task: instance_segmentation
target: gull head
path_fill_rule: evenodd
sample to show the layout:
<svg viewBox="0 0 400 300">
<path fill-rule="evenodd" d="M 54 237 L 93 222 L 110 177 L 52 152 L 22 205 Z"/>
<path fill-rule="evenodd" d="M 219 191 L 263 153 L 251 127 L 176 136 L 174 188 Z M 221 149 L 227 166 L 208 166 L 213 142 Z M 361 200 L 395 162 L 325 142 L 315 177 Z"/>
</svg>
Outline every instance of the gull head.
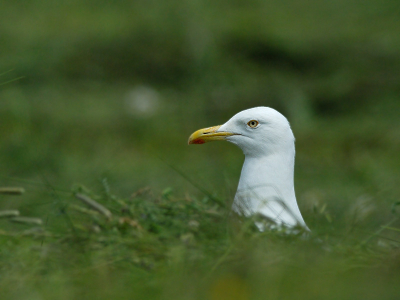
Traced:
<svg viewBox="0 0 400 300">
<path fill-rule="evenodd" d="M 249 157 L 260 157 L 269 155 L 287 150 L 294 152 L 294 137 L 288 121 L 284 116 L 274 109 L 267 107 L 256 107 L 239 112 L 235 115 L 223 125 L 201 129 L 193 133 L 189 138 L 189 144 L 202 144 L 210 141 L 221 140 L 225 140 L 235 144 L 242 149 L 243 153 Z"/>
<path fill-rule="evenodd" d="M 288 121 L 284 116 L 272 108 L 264 107 L 256 107 L 242 111 L 235 115 L 223 125 L 201 129 L 193 133 L 189 138 L 189 144 L 202 144 L 210 141 L 225 140 L 237 145 L 243 150 L 245 157 L 236 195 L 231 209 L 242 216 L 260 215 L 278 226 L 293 227 L 299 225 L 308 230 L 297 204 L 294 188 L 294 158 L 295 154 L 294 137 Z M 264 226 L 260 225 L 259 229 L 263 230 Z"/>
</svg>

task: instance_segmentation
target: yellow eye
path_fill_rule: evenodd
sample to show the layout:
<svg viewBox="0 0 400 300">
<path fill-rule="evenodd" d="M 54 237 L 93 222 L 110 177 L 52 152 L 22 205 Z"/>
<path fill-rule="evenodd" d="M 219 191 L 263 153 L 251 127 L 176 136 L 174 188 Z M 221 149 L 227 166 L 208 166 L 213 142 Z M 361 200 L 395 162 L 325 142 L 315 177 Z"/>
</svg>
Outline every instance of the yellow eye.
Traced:
<svg viewBox="0 0 400 300">
<path fill-rule="evenodd" d="M 252 128 L 254 128 L 258 126 L 259 122 L 255 120 L 252 120 L 248 122 L 247 125 Z"/>
</svg>

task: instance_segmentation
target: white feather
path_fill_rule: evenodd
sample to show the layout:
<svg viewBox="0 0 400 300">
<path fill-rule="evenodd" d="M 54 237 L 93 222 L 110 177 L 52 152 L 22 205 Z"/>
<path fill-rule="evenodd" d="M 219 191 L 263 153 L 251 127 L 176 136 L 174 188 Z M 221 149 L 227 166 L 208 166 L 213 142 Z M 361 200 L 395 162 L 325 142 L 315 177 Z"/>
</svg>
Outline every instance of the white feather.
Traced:
<svg viewBox="0 0 400 300">
<path fill-rule="evenodd" d="M 237 213 L 247 217 L 258 214 L 272 221 L 278 225 L 288 227 L 301 226 L 308 229 L 304 221 L 297 204 L 294 187 L 295 140 L 288 121 L 284 116 L 272 108 L 264 107 L 258 107 L 245 110 L 237 114 L 219 128 L 216 132 L 230 132 L 236 134 L 225 138 L 240 147 L 245 155 L 245 159 L 242 170 L 237 191 L 232 208 Z M 251 128 L 247 123 L 252 120 L 259 122 L 257 128 Z"/>
</svg>

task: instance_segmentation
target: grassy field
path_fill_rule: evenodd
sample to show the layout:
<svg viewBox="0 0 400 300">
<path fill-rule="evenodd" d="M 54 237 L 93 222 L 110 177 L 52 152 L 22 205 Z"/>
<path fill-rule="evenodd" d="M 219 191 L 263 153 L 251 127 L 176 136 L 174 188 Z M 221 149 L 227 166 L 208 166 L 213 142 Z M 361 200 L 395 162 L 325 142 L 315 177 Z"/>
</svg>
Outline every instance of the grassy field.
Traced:
<svg viewBox="0 0 400 300">
<path fill-rule="evenodd" d="M 258 1 L 122 1 L 115 3 L 96 0 L 58 2 L 34 0 L 0 3 L 0 187 L 24 187 L 22 196 L 0 194 L 0 210 L 18 210 L 22 216 L 41 219 L 44 224 L 11 222 L 13 218 L 0 218 L 0 299 L 6 299 L 280 299 L 396 299 L 400 297 L 400 187 L 399 183 L 400 163 L 400 54 L 400 7 L 397 1 Z M 295 189 L 301 211 L 312 232 L 310 236 L 291 236 L 281 232 L 258 232 L 248 220 L 239 225 L 228 215 L 243 161 L 242 152 L 229 142 L 187 146 L 187 138 L 196 129 L 223 123 L 240 110 L 260 105 L 274 107 L 288 117 L 296 138 Z M 82 202 L 82 195 L 102 204 L 101 208 Z"/>
</svg>

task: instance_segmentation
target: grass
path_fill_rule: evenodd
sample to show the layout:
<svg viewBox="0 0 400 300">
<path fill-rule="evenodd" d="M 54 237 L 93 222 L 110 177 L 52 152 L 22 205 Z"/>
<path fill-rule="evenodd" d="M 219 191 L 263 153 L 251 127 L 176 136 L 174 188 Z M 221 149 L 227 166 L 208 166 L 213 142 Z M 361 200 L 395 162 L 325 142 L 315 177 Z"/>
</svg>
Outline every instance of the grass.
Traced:
<svg viewBox="0 0 400 300">
<path fill-rule="evenodd" d="M 129 114 L 122 102 L 110 102 L 110 98 L 123 99 L 124 86 L 76 88 L 76 86 L 30 87 L 19 88 L 10 84 L 2 90 L 2 186 L 22 186 L 27 192 L 20 196 L 0 195 L 2 209 L 18 209 L 22 216 L 42 219 L 44 223 L 40 228 L 1 220 L 1 288 L 3 299 L 107 299 L 111 297 L 131 299 L 330 299 L 390 299 L 398 295 L 399 237 L 398 211 L 391 208 L 398 201 L 400 192 L 396 179 L 399 166 L 396 104 L 390 101 L 365 107 L 362 112 L 325 117 L 312 117 L 312 126 L 293 125 L 297 148 L 295 181 L 298 200 L 304 217 L 313 233 L 309 238 L 294 237 L 275 232 L 260 233 L 253 228 L 232 226 L 229 216 L 230 203 L 235 191 L 243 156 L 233 145 L 218 143 L 192 147 L 186 145 L 187 135 L 200 127 L 219 124 L 225 121 L 224 111 L 208 119 L 208 111 L 200 109 L 195 116 L 190 105 L 179 109 L 188 115 L 172 112 L 168 114 L 161 113 L 141 119 Z M 82 193 L 104 206 L 113 214 L 108 218 L 76 198 L 75 193 Z M 196 92 L 173 95 L 160 89 L 164 100 L 176 97 L 196 100 Z M 49 108 L 49 99 L 56 99 Z"/>
<path fill-rule="evenodd" d="M 43 0 L 1 3 L 0 22 L 2 37 L 0 53 L 0 187 L 21 187 L 26 191 L 21 195 L 0 194 L 0 209 L 10 215 L 0 219 L 0 299 L 370 299 L 397 299 L 399 295 L 400 237 L 398 174 L 400 170 L 399 77 L 398 4 L 392 1 L 338 1 L 334 2 L 264 1 L 170 2 L 146 1 L 109 3 L 93 0 L 59 3 Z M 237 223 L 229 214 L 243 160 L 242 151 L 227 143 L 212 143 L 201 146 L 186 146 L 187 138 L 195 129 L 221 124 L 240 110 L 260 105 L 275 107 L 289 118 L 296 138 L 295 188 L 300 208 L 312 233 L 309 237 L 287 235 L 281 232 L 257 232 L 250 222 Z M 20 223 L 8 222 L 16 216 L 20 214 Z"/>
<path fill-rule="evenodd" d="M 62 299 L 106 299 L 113 297 L 124 299 L 230 299 L 317 299 L 376 298 L 388 299 L 398 293 L 396 282 L 399 278 L 398 270 L 399 256 L 399 229 L 394 226 L 398 220 L 398 214 L 394 213 L 391 221 L 372 231 L 370 227 L 360 226 L 363 215 L 353 219 L 344 229 L 327 218 L 325 208 L 317 208 L 305 215 L 306 220 L 313 220 L 311 227 L 319 225 L 310 236 L 294 236 L 279 232 L 258 232 L 251 221 L 234 225 L 228 215 L 228 209 L 207 197 L 177 197 L 168 189 L 158 196 L 149 188 L 139 190 L 124 199 L 110 193 L 105 181 L 105 189 L 96 193 L 82 186 L 74 188 L 70 193 L 55 192 L 51 195 L 59 201 L 53 214 L 57 215 L 58 222 L 51 216 L 45 216 L 45 227 L 20 229 L 11 228 L 1 234 L 2 274 L 1 288 L 4 299 L 51 299 L 55 297 Z M 100 210 L 79 200 L 78 192 L 91 198 L 104 207 Z"/>
</svg>

